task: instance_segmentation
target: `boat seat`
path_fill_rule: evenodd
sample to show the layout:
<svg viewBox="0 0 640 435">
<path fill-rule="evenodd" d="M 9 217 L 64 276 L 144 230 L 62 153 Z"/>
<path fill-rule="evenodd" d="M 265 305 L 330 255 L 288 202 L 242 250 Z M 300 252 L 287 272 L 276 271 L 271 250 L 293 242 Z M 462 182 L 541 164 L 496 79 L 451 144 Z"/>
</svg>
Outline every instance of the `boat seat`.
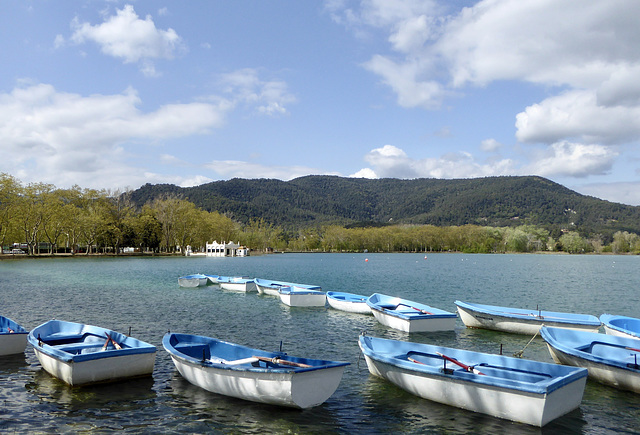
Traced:
<svg viewBox="0 0 640 435">
<path fill-rule="evenodd" d="M 61 344 L 52 346 L 62 351 L 73 353 L 74 351 L 92 348 L 101 349 L 104 344 L 96 341 L 92 342 L 88 342 L 72 343 Z M 113 348 L 112 344 L 108 349 L 112 349 Z"/>
<path fill-rule="evenodd" d="M 42 341 L 52 346 L 72 343 L 76 343 L 84 338 L 85 334 L 74 334 L 58 333 L 54 333 L 45 337 Z"/>
</svg>

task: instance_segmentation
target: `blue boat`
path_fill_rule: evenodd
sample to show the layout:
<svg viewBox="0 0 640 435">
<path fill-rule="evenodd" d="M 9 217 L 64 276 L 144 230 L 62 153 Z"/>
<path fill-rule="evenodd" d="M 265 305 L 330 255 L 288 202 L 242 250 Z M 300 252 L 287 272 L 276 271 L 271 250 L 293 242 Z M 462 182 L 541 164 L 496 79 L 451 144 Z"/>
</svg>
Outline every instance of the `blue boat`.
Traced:
<svg viewBox="0 0 640 435">
<path fill-rule="evenodd" d="M 134 338 L 102 327 L 57 320 L 50 320 L 35 328 L 29 333 L 27 339 L 33 348 L 42 368 L 52 375 L 71 385 L 79 385 L 103 382 L 109 382 L 133 377 L 150 376 L 153 371 L 157 347 Z"/>
<path fill-rule="evenodd" d="M 219 275 L 215 275 L 205 274 L 205 275 L 208 279 L 210 284 L 218 284 L 218 280 L 220 276 Z"/>
<path fill-rule="evenodd" d="M 218 283 L 221 288 L 227 290 L 242 292 L 253 292 L 257 291 L 253 278 L 244 277 L 238 276 L 218 276 Z"/>
<path fill-rule="evenodd" d="M 551 355 L 554 361 L 561 364 L 587 368 L 589 372 L 589 377 L 601 383 L 621 389 L 640 393 L 640 342 L 636 339 L 603 334 L 542 326 L 540 334 L 547 344 Z"/>
<path fill-rule="evenodd" d="M 606 334 L 610 335 L 619 336 L 630 338 L 640 339 L 640 319 L 630 317 L 607 314 L 600 315 L 600 321 L 603 323 Z"/>
<path fill-rule="evenodd" d="M 372 314 L 371 310 L 367 303 L 368 296 L 366 296 L 350 293 L 331 291 L 326 292 L 327 301 L 332 308 L 343 311 L 362 314 Z"/>
<path fill-rule="evenodd" d="M 260 278 L 255 278 L 255 282 L 257 290 L 260 294 L 265 294 L 275 296 L 279 296 L 279 290 L 284 287 L 296 287 L 302 289 L 321 291 L 321 286 L 289 282 L 264 279 Z"/>
<path fill-rule="evenodd" d="M 424 344 L 370 337 L 364 335 L 359 338 L 359 344 L 371 374 L 380 377 L 417 396 L 437 402 L 505 419 L 541 427 L 553 420 L 579 407 L 583 395 L 587 377 L 587 370 L 535 361 Z"/>
<path fill-rule="evenodd" d="M 456 314 L 413 301 L 408 300 L 376 293 L 367 298 L 367 303 L 376 319 L 383 325 L 406 332 L 420 332 L 453 331 L 455 327 L 456 318 Z"/>
<path fill-rule="evenodd" d="M 326 294 L 322 291 L 311 289 L 306 287 L 290 286 L 284 286 L 279 288 L 279 295 L 281 302 L 288 306 L 297 307 L 324 307 L 326 304 Z"/>
<path fill-rule="evenodd" d="M 206 286 L 209 282 L 209 278 L 203 274 L 192 274 L 190 275 L 182 276 L 178 278 L 178 283 L 180 287 L 193 288 L 202 286 Z"/>
<path fill-rule="evenodd" d="M 28 331 L 16 322 L 9 318 L 8 317 L 0 316 L 0 356 L 23 353 L 26 347 Z"/>
<path fill-rule="evenodd" d="M 193 384 L 215 393 L 251 401 L 304 409 L 319 405 L 328 399 L 336 390 L 341 380 L 345 368 L 349 363 L 343 362 L 292 357 L 282 352 L 269 352 L 222 341 L 214 338 L 187 334 L 166 333 L 163 339 L 163 346 L 170 355 L 177 369 L 183 377 Z"/>
<path fill-rule="evenodd" d="M 455 301 L 462 322 L 469 328 L 480 328 L 520 334 L 533 335 L 538 333 L 542 325 L 597 332 L 601 326 L 600 320 L 592 315 L 555 312 L 549 311 L 513 308 Z"/>
</svg>

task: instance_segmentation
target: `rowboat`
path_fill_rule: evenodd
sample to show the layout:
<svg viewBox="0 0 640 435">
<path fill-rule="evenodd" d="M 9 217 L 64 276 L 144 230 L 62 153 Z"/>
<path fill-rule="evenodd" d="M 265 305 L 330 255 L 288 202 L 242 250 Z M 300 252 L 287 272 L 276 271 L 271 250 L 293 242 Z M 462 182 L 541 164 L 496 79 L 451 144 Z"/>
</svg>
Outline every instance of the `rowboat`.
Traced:
<svg viewBox="0 0 640 435">
<path fill-rule="evenodd" d="M 187 334 L 166 333 L 163 338 L 163 346 L 170 355 L 178 372 L 191 383 L 211 392 L 250 401 L 304 409 L 322 404 L 335 392 L 341 380 L 344 369 L 350 363 L 293 357 L 281 352 L 269 352 L 222 341 L 214 338 Z"/>
<path fill-rule="evenodd" d="M 57 320 L 50 320 L 37 327 L 30 332 L 27 339 L 32 346 L 43 369 L 52 375 L 71 385 L 78 385 L 103 382 L 109 382 L 127 378 L 152 375 L 157 350 L 155 346 L 111 330 L 96 326 Z"/>
<path fill-rule="evenodd" d="M 606 314 L 600 315 L 600 321 L 603 323 L 606 334 L 617 336 L 640 339 L 640 319 L 630 317 Z"/>
<path fill-rule="evenodd" d="M 260 294 L 275 296 L 279 296 L 279 289 L 284 286 L 290 285 L 282 282 L 269 280 L 260 278 L 256 278 L 254 281 L 258 292 Z"/>
<path fill-rule="evenodd" d="M 597 317 L 590 315 L 524 309 L 487 305 L 455 301 L 460 318 L 467 327 L 488 329 L 512 333 L 532 335 L 537 333 L 542 325 L 564 328 L 591 331 L 598 331 L 601 325 Z"/>
<path fill-rule="evenodd" d="M 214 275 L 206 274 L 205 276 L 208 278 L 209 284 L 218 284 L 219 275 Z"/>
<path fill-rule="evenodd" d="M 326 292 L 327 301 L 332 308 L 343 311 L 362 314 L 372 314 L 370 307 L 366 304 L 369 297 L 350 293 L 330 291 Z"/>
<path fill-rule="evenodd" d="M 240 292 L 253 292 L 257 291 L 253 279 L 244 277 L 240 277 L 218 276 L 218 283 L 222 289 Z"/>
<path fill-rule="evenodd" d="M 295 286 L 286 286 L 279 289 L 279 295 L 281 302 L 288 306 L 297 307 L 324 307 L 326 303 L 326 295 L 324 292 L 317 290 Z"/>
<path fill-rule="evenodd" d="M 314 290 L 321 291 L 321 286 L 281 281 L 277 281 L 271 280 L 266 279 L 256 278 L 255 283 L 259 294 L 263 294 L 275 296 L 279 296 L 279 292 L 280 288 L 285 287 L 297 287 L 310 290 Z"/>
<path fill-rule="evenodd" d="M 556 363 L 587 368 L 591 378 L 601 383 L 621 389 L 640 393 L 640 367 L 639 363 L 640 349 L 637 339 L 580 331 L 569 330 L 544 326 L 539 333 L 546 342 L 552 358 Z"/>
<path fill-rule="evenodd" d="M 4 316 L 0 316 L 0 356 L 23 353 L 26 347 L 27 339 L 26 339 L 28 332 L 20 325 L 14 321 Z"/>
<path fill-rule="evenodd" d="M 362 335 L 358 341 L 371 374 L 385 379 L 414 395 L 440 403 L 505 419 L 541 427 L 553 420 L 577 408 L 582 400 L 588 372 L 583 369 L 529 360 L 417 343 L 369 337 Z"/>
<path fill-rule="evenodd" d="M 178 283 L 180 287 L 193 288 L 202 286 L 206 286 L 209 282 L 209 278 L 203 274 L 192 274 L 190 275 L 182 276 L 178 278 Z"/>
<path fill-rule="evenodd" d="M 456 314 L 426 305 L 400 298 L 375 293 L 367 299 L 367 303 L 378 322 L 386 326 L 406 332 L 430 332 L 455 330 Z"/>
</svg>

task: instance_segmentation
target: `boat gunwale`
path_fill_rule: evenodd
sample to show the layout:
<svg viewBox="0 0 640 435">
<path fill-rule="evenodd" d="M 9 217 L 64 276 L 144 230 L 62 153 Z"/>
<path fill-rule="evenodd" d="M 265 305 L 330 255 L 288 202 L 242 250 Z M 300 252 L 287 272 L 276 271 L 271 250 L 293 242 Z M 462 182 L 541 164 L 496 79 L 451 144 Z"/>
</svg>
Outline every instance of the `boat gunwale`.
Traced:
<svg viewBox="0 0 640 435">
<path fill-rule="evenodd" d="M 46 322 L 33 329 L 27 336 L 27 340 L 35 350 L 57 360 L 67 363 L 76 363 L 114 358 L 122 356 L 153 353 L 157 352 L 156 346 L 133 337 L 127 336 L 119 332 L 98 326 L 58 320 L 54 319 Z M 115 340 L 122 346 L 128 346 L 121 349 L 111 347 L 96 352 L 84 353 L 73 353 L 65 350 L 63 346 L 72 347 L 75 343 L 77 351 L 85 338 L 89 336 L 107 340 L 105 333 Z M 52 322 L 64 326 L 82 327 L 82 334 L 70 334 L 55 336 L 56 332 L 51 333 L 43 338 L 37 335 L 48 325 Z M 66 338 L 67 342 L 56 345 L 48 344 L 46 341 L 49 336 L 51 340 L 64 341 Z M 85 344 L 92 344 L 86 348 L 101 347 L 105 344 L 96 340 L 95 344 L 91 342 Z"/>
<path fill-rule="evenodd" d="M 623 333 L 630 337 L 640 339 L 640 332 L 624 328 L 614 324 L 612 322 L 617 319 L 628 319 L 636 322 L 640 322 L 640 319 L 627 316 L 607 314 L 602 314 L 600 318 L 601 323 L 606 327 L 621 333 Z"/>
<path fill-rule="evenodd" d="M 522 323 L 531 323 L 538 324 L 542 323 L 571 324 L 599 327 L 603 324 L 596 316 L 585 314 L 568 313 L 539 310 L 530 310 L 518 308 L 497 306 L 472 303 L 457 300 L 453 303 L 458 307 L 473 312 L 496 316 L 513 320 L 515 319 Z M 512 310 L 509 312 L 499 310 L 505 309 Z M 560 315 L 566 317 L 553 316 Z M 539 313 L 540 317 L 535 313 Z"/>
<path fill-rule="evenodd" d="M 275 373 L 288 374 L 310 372 L 325 369 L 350 365 L 349 362 L 322 360 L 290 356 L 284 353 L 266 351 L 224 341 L 211 337 L 180 333 L 166 333 L 163 338 L 162 342 L 163 346 L 173 359 L 174 357 L 184 362 L 194 366 L 224 370 L 235 372 L 268 373 Z M 287 361 L 312 365 L 311 367 L 297 367 L 293 366 L 271 367 L 255 367 L 248 363 L 236 365 L 231 365 L 212 361 L 211 359 L 204 360 L 201 358 L 192 357 L 182 352 L 171 343 L 171 336 L 181 336 L 199 340 L 195 343 L 206 346 L 208 346 L 212 343 L 220 344 L 233 347 L 242 351 L 247 351 L 247 355 L 271 358 L 282 357 L 286 357 Z M 308 363 L 327 363 L 325 364 L 313 365 Z"/>
</svg>

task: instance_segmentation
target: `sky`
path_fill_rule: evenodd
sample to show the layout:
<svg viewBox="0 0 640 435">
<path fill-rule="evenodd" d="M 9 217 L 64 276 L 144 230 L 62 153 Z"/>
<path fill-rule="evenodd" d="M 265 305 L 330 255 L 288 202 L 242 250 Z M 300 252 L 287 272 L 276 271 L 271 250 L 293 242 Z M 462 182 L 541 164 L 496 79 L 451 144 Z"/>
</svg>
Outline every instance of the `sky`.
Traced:
<svg viewBox="0 0 640 435">
<path fill-rule="evenodd" d="M 235 178 L 266 178 L 288 180 L 307 175 L 402 179 L 423 178 L 453 179 L 511 175 L 539 175 L 583 194 L 630 205 L 640 205 L 640 2 L 636 0 L 268 0 L 128 0 L 3 0 L 0 4 L 0 171 L 26 183 L 50 183 L 59 188 L 136 189 L 142 185 L 167 183 L 186 187 Z"/>
</svg>

